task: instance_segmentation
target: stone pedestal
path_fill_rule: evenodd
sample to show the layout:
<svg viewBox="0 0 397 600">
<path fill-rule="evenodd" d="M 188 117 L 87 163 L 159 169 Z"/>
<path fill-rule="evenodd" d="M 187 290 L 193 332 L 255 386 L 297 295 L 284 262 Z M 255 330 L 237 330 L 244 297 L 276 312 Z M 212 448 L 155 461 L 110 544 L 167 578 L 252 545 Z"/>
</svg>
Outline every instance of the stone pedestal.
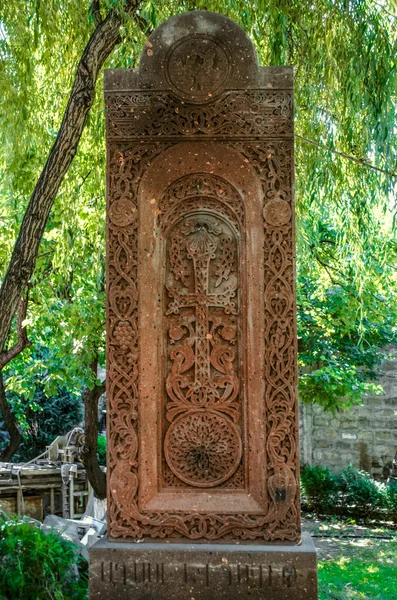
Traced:
<svg viewBox="0 0 397 600">
<path fill-rule="evenodd" d="M 90 550 L 90 600 L 252 600 L 317 600 L 317 565 L 315 548 L 309 534 L 304 534 L 300 546 L 283 543 L 263 545 L 256 543 L 224 544 L 192 543 L 113 542 L 101 539 Z"/>
</svg>

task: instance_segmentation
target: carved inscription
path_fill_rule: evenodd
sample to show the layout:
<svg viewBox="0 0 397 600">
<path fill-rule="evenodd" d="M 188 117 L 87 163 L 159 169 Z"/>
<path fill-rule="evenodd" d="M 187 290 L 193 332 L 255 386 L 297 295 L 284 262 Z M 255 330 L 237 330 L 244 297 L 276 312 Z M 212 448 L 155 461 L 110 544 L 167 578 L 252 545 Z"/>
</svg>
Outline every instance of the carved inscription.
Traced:
<svg viewBox="0 0 397 600">
<path fill-rule="evenodd" d="M 225 558 L 224 562 L 214 563 L 189 562 L 185 563 L 170 561 L 166 563 L 159 562 L 153 563 L 145 561 L 111 562 L 102 562 L 100 568 L 100 579 L 105 584 L 112 584 L 123 587 L 135 587 L 141 585 L 159 584 L 196 585 L 215 588 L 220 584 L 232 587 L 245 587 L 249 589 L 295 588 L 297 586 L 298 574 L 296 567 L 289 565 L 279 566 L 281 565 L 231 563 Z"/>
</svg>

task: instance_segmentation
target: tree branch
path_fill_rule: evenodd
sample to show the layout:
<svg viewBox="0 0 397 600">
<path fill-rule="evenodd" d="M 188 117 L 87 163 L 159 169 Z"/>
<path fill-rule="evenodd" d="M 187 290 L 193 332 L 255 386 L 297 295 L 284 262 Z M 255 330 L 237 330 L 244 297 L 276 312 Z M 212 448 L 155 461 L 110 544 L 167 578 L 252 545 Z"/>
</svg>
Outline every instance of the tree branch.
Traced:
<svg viewBox="0 0 397 600">
<path fill-rule="evenodd" d="M 97 452 L 98 426 L 98 403 L 100 396 L 106 391 L 106 381 L 97 384 L 91 389 L 87 386 L 82 393 L 82 397 L 85 409 L 85 443 L 82 454 L 82 459 L 90 483 L 94 490 L 96 496 L 102 499 L 106 497 L 106 476 L 98 463 Z M 96 355 L 90 367 L 94 377 L 97 376 L 98 359 Z"/>
<path fill-rule="evenodd" d="M 122 24 L 122 16 L 113 8 L 107 16 L 95 29 L 80 59 L 69 99 L 57 137 L 33 192 L 26 210 L 5 277 L 0 290 L 0 351 L 4 348 L 9 332 L 12 320 L 23 292 L 33 273 L 40 243 L 54 199 L 76 153 L 78 144 L 94 99 L 97 77 L 105 61 L 120 40 L 120 28 Z M 131 16 L 142 0 L 127 0 L 124 11 Z"/>
<path fill-rule="evenodd" d="M 389 171 L 376 166 L 370 163 L 363 159 L 359 159 L 353 156 L 345 154 L 330 147 L 326 146 L 302 136 L 295 134 L 295 138 L 299 139 L 311 145 L 327 151 L 331 152 L 336 155 L 346 159 L 357 163 L 363 166 L 387 175 L 391 177 L 397 177 L 397 172 Z"/>
<path fill-rule="evenodd" d="M 0 454 L 0 461 L 9 462 L 20 445 L 22 437 L 18 427 L 18 425 L 14 415 L 11 410 L 6 397 L 2 373 L 0 369 L 0 410 L 2 414 L 5 426 L 9 435 L 9 443 Z"/>
<path fill-rule="evenodd" d="M 0 371 L 14 358 L 19 354 L 27 347 L 28 347 L 32 344 L 28 339 L 26 327 L 23 326 L 23 322 L 26 318 L 28 302 L 28 297 L 24 298 L 26 299 L 21 299 L 19 303 L 17 315 L 17 330 L 18 340 L 16 344 L 6 351 L 0 352 Z"/>
<path fill-rule="evenodd" d="M 94 0 L 91 2 L 90 9 L 90 14 L 92 15 L 95 25 L 98 26 L 102 21 L 101 9 L 99 0 Z"/>
<path fill-rule="evenodd" d="M 17 319 L 17 330 L 18 340 L 16 344 L 6 351 L 0 352 L 0 411 L 2 415 L 6 429 L 9 435 L 9 442 L 5 449 L 0 454 L 0 461 L 9 461 L 20 445 L 22 438 L 16 418 L 11 409 L 7 399 L 4 384 L 2 371 L 4 367 L 27 347 L 32 343 L 28 340 L 26 327 L 22 325 L 26 317 L 28 304 L 28 294 L 25 299 L 21 299 L 18 306 Z"/>
</svg>

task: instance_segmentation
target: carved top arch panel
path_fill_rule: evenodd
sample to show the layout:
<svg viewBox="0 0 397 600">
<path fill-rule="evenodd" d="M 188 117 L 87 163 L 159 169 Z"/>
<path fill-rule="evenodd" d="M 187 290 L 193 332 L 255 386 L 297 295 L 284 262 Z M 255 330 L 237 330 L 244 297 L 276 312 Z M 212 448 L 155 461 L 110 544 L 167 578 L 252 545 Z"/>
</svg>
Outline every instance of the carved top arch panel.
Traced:
<svg viewBox="0 0 397 600">
<path fill-rule="evenodd" d="M 161 88 L 169 87 L 178 97 L 199 104 L 209 102 L 227 86 L 242 88 L 254 82 L 258 73 L 257 57 L 251 41 L 245 33 L 235 22 L 221 15 L 204 11 L 192 11 L 172 18 L 157 28 L 147 41 L 141 56 L 139 68 L 140 83 L 142 87 L 157 85 Z"/>
<path fill-rule="evenodd" d="M 255 50 L 251 41 L 245 33 L 236 23 L 224 16 L 206 11 L 193 11 L 172 18 L 158 27 L 146 41 L 138 69 L 109 70 L 105 71 L 105 90 L 108 120 L 108 135 L 119 139 L 138 136 L 211 135 L 241 136 L 288 135 L 292 134 L 292 69 L 276 67 L 259 67 Z"/>
</svg>

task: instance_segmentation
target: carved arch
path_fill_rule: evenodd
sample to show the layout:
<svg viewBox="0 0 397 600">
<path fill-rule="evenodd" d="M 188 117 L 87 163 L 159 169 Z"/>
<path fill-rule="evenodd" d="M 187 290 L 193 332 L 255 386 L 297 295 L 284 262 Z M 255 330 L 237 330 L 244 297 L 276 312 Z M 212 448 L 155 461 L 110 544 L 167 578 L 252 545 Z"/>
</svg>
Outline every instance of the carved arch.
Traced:
<svg viewBox="0 0 397 600">
<path fill-rule="evenodd" d="M 161 226 L 162 231 L 166 231 L 182 214 L 202 209 L 206 209 L 219 214 L 232 222 L 240 236 L 245 225 L 245 210 L 243 198 L 235 187 L 223 177 L 209 173 L 195 173 L 179 178 L 168 187 L 163 194 L 159 203 Z"/>
</svg>

